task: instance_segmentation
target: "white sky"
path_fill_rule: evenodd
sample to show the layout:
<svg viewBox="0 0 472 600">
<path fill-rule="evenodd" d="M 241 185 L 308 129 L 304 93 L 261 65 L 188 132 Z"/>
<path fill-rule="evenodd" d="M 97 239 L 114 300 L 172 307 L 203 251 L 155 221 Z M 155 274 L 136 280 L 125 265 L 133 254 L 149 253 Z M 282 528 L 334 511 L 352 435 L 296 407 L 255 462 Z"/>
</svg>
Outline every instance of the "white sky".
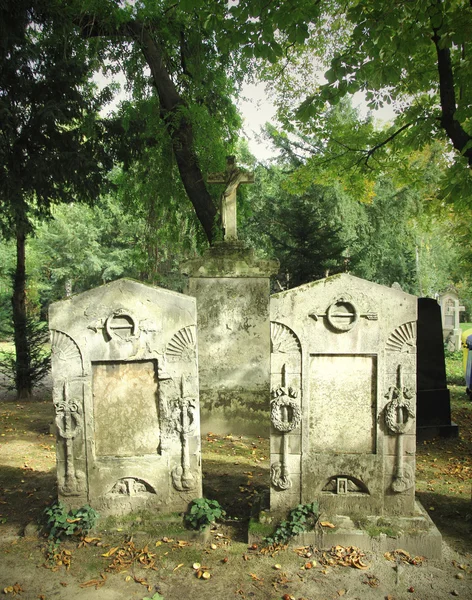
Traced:
<svg viewBox="0 0 472 600">
<path fill-rule="evenodd" d="M 265 92 L 265 84 L 247 84 L 243 86 L 242 98 L 236 103 L 243 116 L 243 135 L 247 138 L 250 151 L 259 161 L 266 161 L 276 156 L 277 152 L 272 148 L 270 143 L 263 139 L 261 130 L 267 121 L 276 125 L 275 118 L 275 108 L 268 98 Z M 112 110 L 119 102 L 125 98 L 124 85 L 124 75 L 114 75 L 113 80 L 119 82 L 122 90 L 111 104 L 107 106 L 105 112 Z M 394 115 L 392 106 L 388 106 L 374 113 L 379 121 L 385 122 L 393 119 Z M 353 98 L 353 104 L 359 108 L 362 116 L 366 114 L 368 110 L 362 94 L 358 92 Z M 98 74 L 96 80 L 98 87 L 102 86 L 111 81 Z"/>
</svg>

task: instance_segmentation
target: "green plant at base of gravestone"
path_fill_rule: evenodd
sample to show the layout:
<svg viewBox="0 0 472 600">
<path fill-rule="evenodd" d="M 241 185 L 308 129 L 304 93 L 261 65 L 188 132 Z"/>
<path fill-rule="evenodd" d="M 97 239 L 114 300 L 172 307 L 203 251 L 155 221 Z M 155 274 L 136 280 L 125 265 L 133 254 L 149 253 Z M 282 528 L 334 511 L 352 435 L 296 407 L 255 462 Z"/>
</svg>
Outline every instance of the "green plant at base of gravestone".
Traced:
<svg viewBox="0 0 472 600">
<path fill-rule="evenodd" d="M 319 507 L 316 501 L 305 505 L 300 504 L 290 511 L 287 520 L 282 521 L 277 527 L 272 535 L 265 538 L 263 541 L 267 546 L 274 545 L 286 544 L 295 536 L 313 528 L 318 520 L 319 516 Z"/>
<path fill-rule="evenodd" d="M 148 597 L 144 597 L 143 600 L 165 600 L 164 597 L 157 592 L 150 598 Z"/>
<path fill-rule="evenodd" d="M 43 511 L 43 526 L 48 535 L 49 541 L 58 542 L 65 537 L 84 535 L 94 527 L 99 515 L 93 508 L 88 505 L 68 511 L 66 506 L 60 501 L 56 501 Z"/>
<path fill-rule="evenodd" d="M 204 498 L 199 498 L 193 500 L 187 513 L 184 518 L 186 524 L 193 529 L 201 531 L 203 530 L 217 519 L 225 516 L 226 512 L 223 510 L 218 501 L 214 500 L 208 500 Z"/>
</svg>

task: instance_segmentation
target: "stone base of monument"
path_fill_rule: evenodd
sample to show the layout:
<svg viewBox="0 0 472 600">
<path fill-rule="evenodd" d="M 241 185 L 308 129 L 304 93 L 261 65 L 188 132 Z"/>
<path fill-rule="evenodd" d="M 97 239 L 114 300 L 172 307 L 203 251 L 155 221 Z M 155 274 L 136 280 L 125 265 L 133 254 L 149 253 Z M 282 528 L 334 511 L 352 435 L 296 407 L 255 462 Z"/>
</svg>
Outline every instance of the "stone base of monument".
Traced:
<svg viewBox="0 0 472 600">
<path fill-rule="evenodd" d="M 417 425 L 416 432 L 417 442 L 433 439 L 435 437 L 458 437 L 459 433 L 459 426 L 451 421 L 450 396 L 450 391 L 446 388 L 445 389 L 417 390 Z"/>
<path fill-rule="evenodd" d="M 100 518 L 94 530 L 95 533 L 124 534 L 132 536 L 134 540 L 144 537 L 146 540 L 151 536 L 157 539 L 182 540 L 203 543 L 209 542 L 210 536 L 210 525 L 201 531 L 186 528 L 184 524 L 182 513 L 158 513 L 149 511 L 141 511 L 141 512 L 119 516 L 112 516 Z"/>
<path fill-rule="evenodd" d="M 346 546 L 355 546 L 366 552 L 386 553 L 399 549 L 404 550 L 414 556 L 422 556 L 432 559 L 441 559 L 442 547 L 442 537 L 439 531 L 421 504 L 417 500 L 416 505 L 416 514 L 411 517 L 384 517 L 372 516 L 355 518 L 342 515 L 322 515 L 323 522 L 328 522 L 335 527 L 324 527 L 317 525 L 313 531 L 308 531 L 293 538 L 289 545 L 298 547 L 303 546 L 312 546 L 319 549 L 326 549 L 337 545 Z M 280 521 L 286 515 L 276 515 L 268 511 L 261 511 L 257 517 L 251 519 L 249 526 L 248 537 L 249 544 L 257 544 L 272 533 Z"/>
</svg>

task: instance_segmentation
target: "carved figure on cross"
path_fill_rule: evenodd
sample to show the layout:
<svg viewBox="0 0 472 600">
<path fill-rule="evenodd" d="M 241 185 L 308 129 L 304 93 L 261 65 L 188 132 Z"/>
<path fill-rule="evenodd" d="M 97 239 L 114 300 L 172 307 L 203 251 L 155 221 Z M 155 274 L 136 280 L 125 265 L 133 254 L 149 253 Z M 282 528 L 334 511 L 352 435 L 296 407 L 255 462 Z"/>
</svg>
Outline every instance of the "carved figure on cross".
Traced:
<svg viewBox="0 0 472 600">
<path fill-rule="evenodd" d="M 213 173 L 208 175 L 207 183 L 224 183 L 226 187 L 221 197 L 220 210 L 221 220 L 223 231 L 224 241 L 237 240 L 237 190 L 240 184 L 247 183 L 254 183 L 254 173 L 249 173 L 241 171 L 236 165 L 234 156 L 228 156 L 226 171 L 223 173 Z"/>
</svg>

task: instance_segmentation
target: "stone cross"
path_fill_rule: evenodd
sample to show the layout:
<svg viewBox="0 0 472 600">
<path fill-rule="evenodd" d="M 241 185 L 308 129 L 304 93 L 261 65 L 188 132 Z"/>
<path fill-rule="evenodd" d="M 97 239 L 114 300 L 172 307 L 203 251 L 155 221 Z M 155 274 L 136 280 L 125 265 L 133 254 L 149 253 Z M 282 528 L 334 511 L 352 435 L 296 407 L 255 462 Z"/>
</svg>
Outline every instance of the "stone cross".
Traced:
<svg viewBox="0 0 472 600">
<path fill-rule="evenodd" d="M 228 156 L 226 171 L 223 173 L 213 173 L 208 175 L 207 183 L 213 183 L 226 184 L 226 188 L 222 195 L 220 208 L 221 218 L 224 236 L 224 241 L 237 240 L 237 190 L 240 184 L 245 183 L 254 183 L 254 173 L 247 173 L 240 170 L 236 165 L 234 156 Z"/>
</svg>

